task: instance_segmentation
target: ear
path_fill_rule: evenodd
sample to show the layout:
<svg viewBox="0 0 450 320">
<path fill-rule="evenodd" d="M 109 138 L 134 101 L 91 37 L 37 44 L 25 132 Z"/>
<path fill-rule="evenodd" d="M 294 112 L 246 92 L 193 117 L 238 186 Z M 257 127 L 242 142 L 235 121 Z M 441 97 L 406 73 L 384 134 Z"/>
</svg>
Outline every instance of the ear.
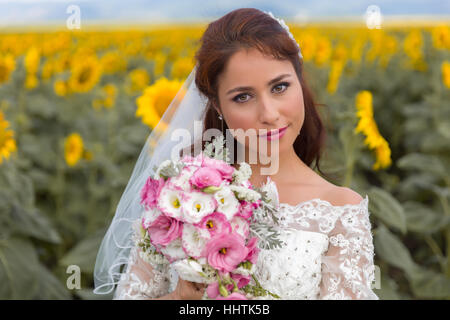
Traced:
<svg viewBox="0 0 450 320">
<path fill-rule="evenodd" d="M 220 107 L 217 101 L 218 100 L 213 99 L 211 103 L 213 107 L 219 115 L 222 115 L 222 113 L 220 109 Z"/>
</svg>

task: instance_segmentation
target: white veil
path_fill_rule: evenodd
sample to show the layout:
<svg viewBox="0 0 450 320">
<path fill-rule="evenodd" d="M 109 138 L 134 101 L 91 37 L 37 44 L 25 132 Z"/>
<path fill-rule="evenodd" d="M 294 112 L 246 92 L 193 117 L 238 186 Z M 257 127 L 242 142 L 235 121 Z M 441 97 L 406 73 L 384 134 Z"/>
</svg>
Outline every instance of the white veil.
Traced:
<svg viewBox="0 0 450 320">
<path fill-rule="evenodd" d="M 107 294 L 112 292 L 120 279 L 122 265 L 127 264 L 130 250 L 133 246 L 132 237 L 132 223 L 142 215 L 142 207 L 140 203 L 140 191 L 150 175 L 154 175 L 153 167 L 158 165 L 163 161 L 171 158 L 171 152 L 179 142 L 171 139 L 173 131 L 177 129 L 184 129 L 189 131 L 192 137 L 196 140 L 200 139 L 198 130 L 194 130 L 195 121 L 202 121 L 205 114 L 207 99 L 198 92 L 194 79 L 197 66 L 195 66 L 181 87 L 155 128 L 151 132 L 140 154 L 130 179 L 116 209 L 115 215 L 98 251 L 94 272 L 94 294 Z"/>
<path fill-rule="evenodd" d="M 93 292 L 97 294 L 108 294 L 112 292 L 120 281 L 121 275 L 125 271 L 131 249 L 134 245 L 132 238 L 133 229 L 131 224 L 142 216 L 142 208 L 140 202 L 140 191 L 150 175 L 154 175 L 154 166 L 158 166 L 163 161 L 169 159 L 175 160 L 172 155 L 175 146 L 181 144 L 176 139 L 172 139 L 172 133 L 178 129 L 188 130 L 194 141 L 201 141 L 204 129 L 196 130 L 195 125 L 203 122 L 206 112 L 207 98 L 200 93 L 195 83 L 196 64 L 191 72 L 166 110 L 158 124 L 150 133 L 140 154 L 130 179 L 120 200 L 110 226 L 99 248 L 94 271 L 94 282 L 95 288 Z M 301 49 L 290 32 L 288 27 L 282 19 L 275 18 L 271 12 L 265 12 L 280 23 L 280 24 Z M 178 278 L 175 271 L 171 269 L 171 278 L 176 280 L 171 283 L 171 290 L 173 290 Z M 303 58 L 299 49 L 299 58 Z"/>
</svg>

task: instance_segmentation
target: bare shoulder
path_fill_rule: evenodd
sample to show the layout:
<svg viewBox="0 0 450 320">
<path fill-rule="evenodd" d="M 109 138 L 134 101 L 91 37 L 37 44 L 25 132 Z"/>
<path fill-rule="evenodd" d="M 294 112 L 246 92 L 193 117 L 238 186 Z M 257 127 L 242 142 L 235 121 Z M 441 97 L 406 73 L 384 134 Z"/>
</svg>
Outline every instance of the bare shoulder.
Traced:
<svg viewBox="0 0 450 320">
<path fill-rule="evenodd" d="M 347 187 L 344 187 L 332 185 L 329 189 L 327 193 L 327 198 L 329 202 L 336 206 L 341 206 L 349 204 L 353 205 L 360 204 L 363 199 L 363 198 L 360 194 L 351 189 Z"/>
</svg>

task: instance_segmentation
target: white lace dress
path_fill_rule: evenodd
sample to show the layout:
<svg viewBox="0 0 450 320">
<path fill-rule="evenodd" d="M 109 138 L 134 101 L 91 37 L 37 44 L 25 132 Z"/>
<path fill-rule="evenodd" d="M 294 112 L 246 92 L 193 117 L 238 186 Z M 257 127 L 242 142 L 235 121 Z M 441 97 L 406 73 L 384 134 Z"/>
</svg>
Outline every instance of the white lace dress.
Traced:
<svg viewBox="0 0 450 320">
<path fill-rule="evenodd" d="M 278 191 L 275 183 L 269 177 L 262 189 L 268 191 L 276 200 L 278 219 L 278 225 L 268 218 L 265 222 L 270 224 L 280 232 L 281 239 L 287 244 L 281 248 L 260 250 L 255 274 L 263 287 L 285 299 L 303 300 L 308 299 L 362 299 L 379 300 L 370 287 L 374 279 L 374 249 L 368 207 L 368 195 L 358 204 L 349 204 L 342 206 L 336 206 L 317 198 L 302 202 L 294 206 L 284 203 L 279 203 Z M 146 299 L 160 297 L 174 290 L 178 279 L 177 274 L 168 267 L 162 270 L 155 270 L 138 256 L 138 248 L 134 247 L 131 251 L 128 266 L 119 283 L 113 299 Z"/>
</svg>

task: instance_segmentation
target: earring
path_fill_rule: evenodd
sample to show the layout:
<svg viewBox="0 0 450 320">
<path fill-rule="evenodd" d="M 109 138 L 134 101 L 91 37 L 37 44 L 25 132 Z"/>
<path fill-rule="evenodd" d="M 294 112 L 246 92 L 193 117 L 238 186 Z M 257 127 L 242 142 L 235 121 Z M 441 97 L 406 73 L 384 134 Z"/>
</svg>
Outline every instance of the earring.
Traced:
<svg viewBox="0 0 450 320">
<path fill-rule="evenodd" d="M 223 116 L 220 114 L 219 113 L 218 117 L 221 121 L 221 124 L 222 134 L 224 134 L 223 129 Z"/>
</svg>

